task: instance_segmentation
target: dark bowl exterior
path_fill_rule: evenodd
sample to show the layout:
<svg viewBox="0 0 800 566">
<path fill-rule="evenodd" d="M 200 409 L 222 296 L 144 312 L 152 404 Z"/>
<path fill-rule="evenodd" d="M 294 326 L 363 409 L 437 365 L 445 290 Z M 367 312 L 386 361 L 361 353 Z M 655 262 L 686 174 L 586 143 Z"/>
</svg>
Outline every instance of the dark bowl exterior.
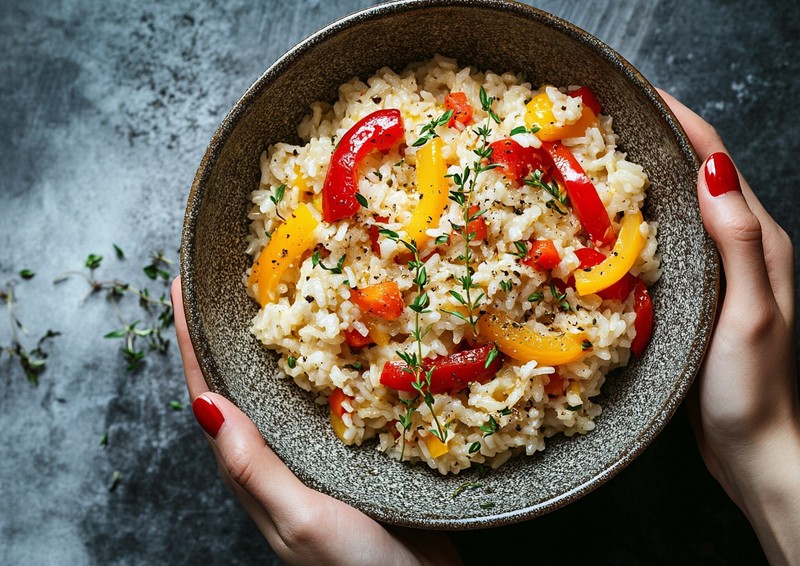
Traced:
<svg viewBox="0 0 800 566">
<path fill-rule="evenodd" d="M 596 38 L 551 15 L 520 4 L 498 0 L 404 1 L 377 6 L 342 19 L 300 43 L 261 76 L 230 112 L 211 141 L 196 176 L 189 199 L 182 240 L 181 268 L 184 298 L 192 342 L 210 388 L 228 397 L 253 419 L 270 446 L 306 484 L 353 505 L 380 521 L 406 526 L 455 529 L 487 527 L 514 522 L 545 513 L 585 495 L 620 471 L 660 432 L 683 399 L 699 367 L 709 339 L 717 303 L 719 263 L 715 248 L 703 229 L 694 189 L 699 162 L 679 124 L 650 84 L 628 63 Z M 279 372 L 274 357 L 248 331 L 257 306 L 246 294 L 242 276 L 251 261 L 244 251 L 250 192 L 259 185 L 259 153 L 277 141 L 299 141 L 295 128 L 314 100 L 335 100 L 338 86 L 356 75 L 364 79 L 384 65 L 399 71 L 411 62 L 429 59 L 435 52 L 483 70 L 523 72 L 532 84 L 590 85 L 613 120 L 620 144 L 631 160 L 643 165 L 652 182 L 644 214 L 659 223 L 659 242 L 664 275 L 652 291 L 657 316 L 653 338 L 643 357 L 609 378 L 599 400 L 605 410 L 597 420 L 597 429 L 586 436 L 550 439 L 544 453 L 513 459 L 480 482 L 490 490 L 472 489 L 453 496 L 459 484 L 477 478 L 474 472 L 444 477 L 422 465 L 400 464 L 377 451 L 372 443 L 359 448 L 344 446 L 330 430 L 326 409 Z"/>
</svg>

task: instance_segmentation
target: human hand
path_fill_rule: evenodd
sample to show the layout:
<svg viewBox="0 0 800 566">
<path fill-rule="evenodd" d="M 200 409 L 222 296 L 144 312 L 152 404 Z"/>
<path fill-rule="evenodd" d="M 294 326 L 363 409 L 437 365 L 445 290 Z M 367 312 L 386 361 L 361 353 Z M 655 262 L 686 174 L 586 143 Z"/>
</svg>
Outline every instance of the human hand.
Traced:
<svg viewBox="0 0 800 566">
<path fill-rule="evenodd" d="M 763 207 L 747 183 L 738 173 L 716 131 L 698 116 L 665 92 L 660 92 L 678 118 L 703 162 L 697 183 L 698 199 L 705 228 L 717 245 L 722 259 L 725 283 L 716 327 L 695 387 L 694 425 L 700 452 L 709 470 L 750 519 L 771 561 L 800 560 L 800 544 L 794 540 L 800 529 L 800 418 L 794 350 L 794 260 L 791 240 Z"/>
<path fill-rule="evenodd" d="M 176 278 L 171 289 L 178 343 L 194 414 L 206 434 L 223 477 L 275 552 L 288 564 L 368 564 L 459 564 L 460 560 L 449 539 L 442 533 L 395 528 L 388 529 L 355 509 L 335 499 L 306 487 L 283 463 L 266 444 L 259 431 L 246 415 L 224 396 L 210 392 L 200 369 L 190 341 L 182 300 L 180 278 Z"/>
</svg>

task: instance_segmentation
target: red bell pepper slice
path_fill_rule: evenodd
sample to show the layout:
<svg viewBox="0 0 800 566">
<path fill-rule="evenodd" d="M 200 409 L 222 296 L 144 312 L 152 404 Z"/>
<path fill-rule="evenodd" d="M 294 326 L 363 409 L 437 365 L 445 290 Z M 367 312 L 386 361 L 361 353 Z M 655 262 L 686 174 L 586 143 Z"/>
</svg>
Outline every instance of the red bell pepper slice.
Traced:
<svg viewBox="0 0 800 566">
<path fill-rule="evenodd" d="M 469 104 L 465 92 L 452 92 L 445 96 L 444 104 L 447 110 L 453 110 L 453 114 L 448 122 L 448 127 L 457 127 L 457 123 L 462 124 L 461 130 L 471 122 L 473 118 L 473 107 Z"/>
<path fill-rule="evenodd" d="M 486 362 L 490 353 L 494 348 L 493 343 L 479 347 L 436 358 L 426 358 L 422 363 L 423 369 L 428 370 L 434 367 L 431 377 L 430 392 L 434 394 L 457 392 L 467 387 L 470 382 L 476 382 L 484 383 L 492 379 L 502 366 L 502 355 L 498 354 L 486 368 Z M 381 374 L 380 381 L 383 385 L 400 391 L 415 392 L 413 385 L 414 375 L 404 361 L 386 361 Z"/>
<path fill-rule="evenodd" d="M 374 341 L 369 333 L 365 336 L 360 333 L 355 329 L 346 329 L 344 332 L 345 342 L 353 349 L 359 349 L 374 343 Z"/>
<path fill-rule="evenodd" d="M 328 398 L 328 402 L 331 412 L 341 417 L 346 411 L 342 404 L 345 400 L 353 400 L 348 395 L 344 394 L 343 390 L 339 388 L 335 388 Z"/>
<path fill-rule="evenodd" d="M 628 272 L 621 280 L 609 287 L 596 293 L 604 300 L 612 300 L 625 301 L 633 290 L 636 278 Z M 592 267 L 605 261 L 606 256 L 597 250 L 590 248 L 581 248 L 574 251 L 580 262 L 579 269 L 584 269 Z M 574 288 L 574 277 L 570 277 L 568 285 Z"/>
<path fill-rule="evenodd" d="M 531 147 L 525 148 L 511 138 L 506 138 L 488 144 L 492 151 L 490 158 L 490 163 L 499 164 L 498 170 L 513 182 L 521 182 L 534 171 L 543 170 L 543 178 L 544 182 L 549 182 L 551 166 L 549 164 L 550 159 L 539 149 Z"/>
<path fill-rule="evenodd" d="M 654 317 L 652 301 L 644 281 L 637 277 L 634 289 L 634 310 L 636 314 L 635 326 L 636 334 L 631 344 L 631 350 L 637 357 L 641 356 L 651 337 L 654 321 Z"/>
<path fill-rule="evenodd" d="M 566 188 L 567 194 L 577 217 L 593 242 L 598 245 L 605 245 L 614 242 L 616 237 L 607 212 L 592 182 L 570 150 L 559 142 L 542 142 L 542 147 L 551 158 L 554 168 L 554 173 Z"/>
<path fill-rule="evenodd" d="M 387 151 L 404 138 L 404 129 L 401 115 L 399 109 L 382 109 L 370 114 L 358 122 L 345 133 L 339 141 L 332 155 L 322 191 L 322 209 L 323 219 L 328 222 L 334 222 L 354 215 L 361 206 L 356 198 L 358 167 L 368 153 L 374 150 Z"/>
<path fill-rule="evenodd" d="M 381 258 L 381 254 L 379 240 L 379 233 L 380 227 L 374 223 L 369 226 L 368 231 L 372 251 L 379 258 Z M 389 218 L 382 216 L 376 216 L 374 217 L 377 222 L 384 223 L 388 222 Z"/>
<path fill-rule="evenodd" d="M 529 242 L 529 246 L 526 257 L 522 261 L 523 264 L 536 268 L 544 270 L 550 270 L 556 267 L 560 263 L 561 259 L 557 249 L 553 241 L 548 239 L 542 239 Z"/>
<path fill-rule="evenodd" d="M 596 116 L 602 113 L 602 105 L 588 86 L 583 86 L 578 89 L 568 93 L 569 96 L 574 98 L 581 97 L 583 105 L 591 109 Z"/>
</svg>

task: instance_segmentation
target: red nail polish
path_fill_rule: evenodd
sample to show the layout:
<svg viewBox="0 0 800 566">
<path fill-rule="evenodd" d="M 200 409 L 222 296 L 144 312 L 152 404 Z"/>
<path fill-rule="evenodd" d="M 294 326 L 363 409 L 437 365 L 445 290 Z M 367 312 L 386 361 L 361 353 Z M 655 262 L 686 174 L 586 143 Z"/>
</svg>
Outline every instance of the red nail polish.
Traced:
<svg viewBox="0 0 800 566">
<path fill-rule="evenodd" d="M 201 396 L 196 398 L 192 404 L 192 408 L 196 419 L 205 432 L 215 439 L 224 421 L 224 417 L 216 406 L 206 397 Z"/>
<path fill-rule="evenodd" d="M 711 155 L 706 162 L 705 169 L 705 179 L 710 194 L 715 197 L 731 191 L 741 191 L 738 175 L 735 166 L 729 156 L 722 152 L 718 152 Z"/>
</svg>

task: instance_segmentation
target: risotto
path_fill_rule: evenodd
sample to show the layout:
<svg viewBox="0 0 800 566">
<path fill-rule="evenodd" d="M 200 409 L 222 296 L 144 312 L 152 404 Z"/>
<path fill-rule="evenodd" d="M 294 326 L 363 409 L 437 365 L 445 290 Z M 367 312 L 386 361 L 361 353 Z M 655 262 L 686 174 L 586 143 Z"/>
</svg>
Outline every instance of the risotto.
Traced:
<svg viewBox="0 0 800 566">
<path fill-rule="evenodd" d="M 384 67 L 365 82 L 355 79 L 341 86 L 335 104 L 316 102 L 297 128 L 302 144 L 276 143 L 261 155 L 261 186 L 253 192 L 248 250 L 255 260 L 244 281 L 260 307 L 251 331 L 267 347 L 280 353 L 279 367 L 319 403 L 330 405 L 331 431 L 349 446 L 373 439 L 377 448 L 396 460 L 423 461 L 445 475 L 476 465 L 499 467 L 513 455 L 544 450 L 547 437 L 590 433 L 602 408 L 594 402 L 609 371 L 625 364 L 644 349 L 654 322 L 648 289 L 660 276 L 655 224 L 641 217 L 648 182 L 645 172 L 618 150 L 612 123 L 589 88 L 581 85 L 532 87 L 521 75 L 484 73 L 439 56 L 398 73 Z"/>
</svg>

